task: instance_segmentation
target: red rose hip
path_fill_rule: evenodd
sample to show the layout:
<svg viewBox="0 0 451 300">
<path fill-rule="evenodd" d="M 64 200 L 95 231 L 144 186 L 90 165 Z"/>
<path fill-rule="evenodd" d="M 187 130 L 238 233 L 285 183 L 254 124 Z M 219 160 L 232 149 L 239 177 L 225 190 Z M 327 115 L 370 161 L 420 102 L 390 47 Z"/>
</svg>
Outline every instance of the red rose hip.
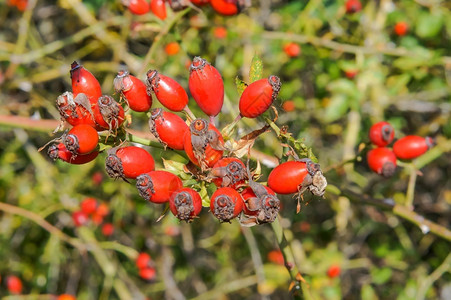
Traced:
<svg viewBox="0 0 451 300">
<path fill-rule="evenodd" d="M 367 154 L 367 160 L 369 168 L 374 172 L 385 177 L 389 177 L 393 175 L 396 169 L 396 157 L 394 152 L 387 148 L 381 147 L 370 150 Z"/>
<path fill-rule="evenodd" d="M 178 219 L 183 220 L 187 222 L 191 222 L 201 211 L 202 207 L 202 201 L 200 195 L 194 190 L 190 188 L 186 187 L 178 190 L 173 193 L 170 198 L 169 202 L 169 206 L 171 211 Z"/>
<path fill-rule="evenodd" d="M 137 15 L 141 15 L 145 14 L 150 11 L 149 3 L 145 0 L 122 0 L 123 5 L 127 7 L 128 7 L 129 11 L 134 14 Z"/>
<path fill-rule="evenodd" d="M 195 57 L 190 67 L 189 85 L 189 89 L 194 99 L 202 111 L 209 116 L 215 116 L 219 114 L 223 105 L 224 97 L 224 87 L 223 80 L 219 71 L 204 59 L 200 57 Z"/>
<path fill-rule="evenodd" d="M 94 120 L 93 113 L 88 97 L 83 93 L 79 93 L 75 99 L 71 92 L 66 92 L 57 97 L 56 104 L 58 110 L 59 110 L 62 120 L 66 121 L 73 126 L 80 124 L 86 124 L 95 127 L 96 125 Z"/>
<path fill-rule="evenodd" d="M 151 116 L 149 119 L 149 127 L 150 131 L 160 143 L 173 149 L 178 150 L 184 150 L 184 141 L 183 136 L 189 131 L 189 127 L 181 117 L 173 113 L 164 111 L 160 108 L 152 109 Z"/>
<path fill-rule="evenodd" d="M 210 3 L 213 9 L 218 13 L 222 15 L 229 16 L 237 14 L 240 10 L 240 8 L 238 5 L 237 0 L 210 0 Z"/>
<path fill-rule="evenodd" d="M 320 169 L 319 165 L 314 163 L 308 159 L 302 159 L 304 160 L 289 161 L 281 164 L 274 168 L 269 175 L 268 180 L 268 186 L 275 192 L 279 194 L 288 194 L 297 193 L 302 194 L 305 190 L 309 190 L 313 194 L 317 196 L 323 196 L 327 183 L 325 178 Z"/>
<path fill-rule="evenodd" d="M 239 109 L 242 116 L 250 118 L 255 118 L 263 113 L 271 106 L 273 102 L 277 97 L 280 90 L 281 84 L 280 79 L 276 76 L 272 75 L 267 78 L 261 79 L 252 83 L 246 87 L 241 96 L 239 102 Z"/>
<path fill-rule="evenodd" d="M 72 87 L 72 91 L 75 98 L 80 93 L 84 93 L 88 98 L 91 104 L 96 104 L 98 99 L 102 94 L 100 84 L 94 75 L 77 62 L 75 60 L 71 65 L 70 76 L 71 74 Z"/>
<path fill-rule="evenodd" d="M 116 92 L 121 93 L 126 100 L 128 105 L 133 111 L 140 112 L 146 112 L 151 108 L 152 104 L 152 97 L 147 94 L 147 89 L 145 84 L 141 80 L 125 71 L 121 70 L 118 74 L 114 80 L 113 84 Z"/>
<path fill-rule="evenodd" d="M 150 95 L 152 91 L 163 106 L 172 111 L 180 112 L 185 108 L 188 103 L 188 96 L 186 92 L 180 84 L 173 79 L 162 74 L 155 70 L 149 70 L 147 73 L 147 79 L 146 83 L 147 89 L 147 93 Z"/>
<path fill-rule="evenodd" d="M 124 110 L 121 105 L 115 101 L 112 97 L 107 95 L 102 95 L 98 100 L 96 105 L 95 105 L 93 110 L 96 123 L 102 128 L 107 129 L 110 131 L 118 129 L 121 126 L 125 119 Z"/>
<path fill-rule="evenodd" d="M 167 16 L 166 10 L 166 6 L 164 0 L 151 0 L 150 3 L 150 9 L 155 16 L 162 20 L 165 20 Z"/>
<path fill-rule="evenodd" d="M 372 125 L 369 131 L 369 138 L 371 142 L 377 146 L 381 147 L 385 147 L 393 141 L 395 133 L 394 129 L 391 125 L 390 123 L 383 121 L 379 122 Z"/>
<path fill-rule="evenodd" d="M 184 142 L 184 149 L 190 160 L 195 164 L 201 167 L 201 169 L 208 169 L 214 166 L 217 161 L 222 158 L 223 150 L 223 144 L 224 142 L 221 133 L 211 124 L 207 120 L 198 118 L 191 123 L 189 127 L 190 131 L 185 133 Z"/>
<path fill-rule="evenodd" d="M 20 278 L 14 275 L 9 275 L 11 276 L 6 277 L 6 283 L 8 291 L 12 294 L 21 294 L 22 292 L 23 286 L 22 282 Z"/>
<path fill-rule="evenodd" d="M 413 135 L 409 135 L 402 138 L 396 141 L 393 146 L 393 151 L 397 158 L 404 160 L 408 160 L 416 158 L 423 154 L 434 145 L 433 139 L 429 137 L 422 137 Z"/>
<path fill-rule="evenodd" d="M 62 143 L 57 143 L 59 144 L 54 144 L 49 147 L 48 150 L 48 155 L 51 159 L 55 160 L 59 159 L 63 161 L 68 163 L 77 165 L 80 164 L 84 164 L 92 161 L 97 157 L 99 153 L 98 151 L 94 151 L 88 154 L 84 155 L 80 155 L 74 154 L 68 150 L 64 144 Z"/>
<path fill-rule="evenodd" d="M 92 127 L 88 125 L 84 124 L 80 124 L 73 127 L 63 138 L 63 142 L 67 150 L 74 154 L 79 155 L 83 155 L 88 154 L 92 152 L 97 148 L 99 139 L 97 131 Z"/>
<path fill-rule="evenodd" d="M 214 177 L 213 182 L 217 187 L 230 187 L 235 188 L 244 183 L 247 177 L 246 171 L 246 167 L 242 161 L 237 158 L 231 157 L 223 158 L 216 162 L 213 167 L 210 175 Z"/>
<path fill-rule="evenodd" d="M 138 190 L 141 197 L 148 201 L 155 203 L 163 203 L 168 202 L 172 193 L 178 190 L 183 187 L 182 180 L 175 175 L 169 172 L 165 171 L 154 171 L 146 173 L 139 175 L 136 179 L 136 186 Z"/>
<path fill-rule="evenodd" d="M 211 197 L 210 208 L 211 211 L 216 218 L 222 222 L 228 222 L 238 216 L 238 215 L 243 209 L 243 200 L 241 196 L 235 189 L 227 187 L 223 187 L 215 191 Z"/>
<path fill-rule="evenodd" d="M 346 13 L 351 14 L 361 11 L 362 7 L 362 5 L 360 1 L 358 0 L 347 0 L 345 4 L 346 12 Z"/>
<path fill-rule="evenodd" d="M 128 147 L 117 148 L 113 148 L 108 152 L 109 154 L 106 159 L 105 164 L 106 172 L 110 177 L 115 179 L 119 178 L 126 179 L 126 178 L 133 179 L 144 173 L 154 171 L 155 167 L 154 159 L 149 152 L 142 148 L 134 146 L 126 146 Z"/>
</svg>

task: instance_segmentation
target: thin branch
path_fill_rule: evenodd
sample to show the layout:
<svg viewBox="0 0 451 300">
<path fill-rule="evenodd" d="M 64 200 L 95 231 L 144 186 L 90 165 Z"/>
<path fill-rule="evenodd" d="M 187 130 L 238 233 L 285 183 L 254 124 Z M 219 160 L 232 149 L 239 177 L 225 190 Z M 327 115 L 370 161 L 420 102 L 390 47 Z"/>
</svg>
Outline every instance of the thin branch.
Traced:
<svg viewBox="0 0 451 300">
<path fill-rule="evenodd" d="M 42 228 L 47 231 L 52 235 L 56 236 L 61 240 L 73 246 L 78 249 L 81 253 L 85 253 L 87 250 L 86 246 L 78 240 L 69 236 L 65 234 L 59 229 L 48 222 L 36 213 L 27 210 L 20 207 L 1 202 L 0 203 L 0 210 L 10 214 L 17 215 L 21 216 L 27 219 L 32 221 Z"/>
<path fill-rule="evenodd" d="M 390 56 L 407 57 L 418 57 L 418 53 L 407 49 L 398 47 L 399 48 L 375 47 L 367 47 L 348 44 L 341 43 L 326 39 L 314 36 L 310 36 L 299 34 L 280 32 L 273 32 L 267 31 L 262 34 L 263 38 L 274 40 L 288 40 L 302 44 L 310 44 L 318 47 L 322 47 L 334 50 L 339 52 L 343 52 L 357 54 L 382 54 Z M 451 57 L 445 56 L 433 60 L 429 63 L 435 62 L 438 64 L 447 64 L 451 63 Z M 432 53 L 429 53 L 429 59 L 432 59 Z"/>
</svg>

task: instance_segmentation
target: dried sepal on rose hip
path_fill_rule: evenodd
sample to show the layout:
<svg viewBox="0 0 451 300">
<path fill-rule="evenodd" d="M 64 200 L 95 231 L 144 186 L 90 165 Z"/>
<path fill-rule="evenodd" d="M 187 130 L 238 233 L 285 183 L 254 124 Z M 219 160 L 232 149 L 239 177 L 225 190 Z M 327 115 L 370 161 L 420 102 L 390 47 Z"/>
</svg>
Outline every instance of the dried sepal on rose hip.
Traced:
<svg viewBox="0 0 451 300">
<path fill-rule="evenodd" d="M 404 160 L 408 160 L 416 158 L 424 154 L 428 150 L 434 146 L 435 142 L 431 137 L 425 137 L 410 135 L 402 138 L 396 141 L 393 146 L 393 151 L 397 158 Z"/>
<path fill-rule="evenodd" d="M 242 161 L 237 158 L 231 157 L 226 157 L 228 158 L 223 158 L 216 162 L 210 172 L 210 176 L 213 177 L 213 183 L 218 187 L 229 187 L 236 188 L 244 184 L 247 177 L 246 171 L 246 167 Z"/>
<path fill-rule="evenodd" d="M 218 70 L 204 59 L 200 57 L 195 57 L 190 67 L 189 84 L 189 89 L 194 99 L 202 111 L 209 116 L 215 116 L 219 114 L 223 105 L 224 99 L 224 85 L 222 77 Z"/>
<path fill-rule="evenodd" d="M 124 110 L 121 105 L 114 100 L 110 95 L 104 95 L 98 98 L 97 104 L 94 107 L 93 112 L 94 110 L 94 117 L 97 124 L 101 127 L 110 131 L 117 130 L 121 126 L 125 119 Z"/>
<path fill-rule="evenodd" d="M 258 224 L 271 223 L 275 220 L 280 210 L 280 201 L 277 197 L 272 189 L 254 181 L 250 172 L 249 168 L 246 168 L 250 186 L 243 190 L 241 194 L 244 201 L 243 214 L 240 220 L 240 224 L 244 226 L 253 226 Z"/>
<path fill-rule="evenodd" d="M 97 149 L 99 138 L 97 131 L 91 126 L 85 124 L 81 124 L 75 126 L 66 134 L 62 136 L 62 141 L 68 151 L 75 155 L 85 155 L 90 153 Z"/>
<path fill-rule="evenodd" d="M 235 189 L 228 187 L 224 187 L 216 190 L 213 194 L 211 198 L 210 207 L 211 212 L 216 218 L 222 222 L 229 222 L 236 217 L 242 212 L 243 208 L 243 200 L 240 194 Z"/>
<path fill-rule="evenodd" d="M 48 149 L 48 156 L 55 161 L 56 160 L 58 159 L 71 164 L 84 164 L 92 161 L 97 157 L 99 153 L 98 151 L 94 151 L 88 154 L 84 155 L 80 155 L 74 154 L 68 150 L 67 150 L 66 146 L 62 143 L 52 144 Z"/>
<path fill-rule="evenodd" d="M 159 142 L 164 145 L 176 150 L 184 150 L 184 142 L 183 138 L 185 134 L 189 131 L 189 127 L 181 117 L 173 113 L 164 111 L 160 108 L 156 108 L 151 110 L 151 116 L 149 119 L 149 127 L 150 131 Z"/>
<path fill-rule="evenodd" d="M 170 198 L 169 203 L 169 207 L 172 213 L 179 219 L 187 222 L 191 222 L 194 218 L 198 216 L 202 209 L 202 201 L 200 196 L 198 192 L 190 188 L 186 187 L 178 190 L 173 193 Z"/>
<path fill-rule="evenodd" d="M 147 81 L 146 79 L 147 92 L 149 95 L 153 92 L 160 103 L 168 109 L 172 111 L 179 112 L 185 109 L 188 103 L 188 96 L 186 92 L 183 88 L 178 82 L 171 78 L 160 73 L 156 70 L 149 70 L 147 73 Z"/>
<path fill-rule="evenodd" d="M 148 201 L 155 203 L 163 203 L 168 202 L 172 193 L 178 190 L 184 186 L 180 178 L 173 174 L 169 172 L 165 171 L 154 171 L 146 173 L 139 175 L 136 179 L 136 186 L 141 197 Z"/>
<path fill-rule="evenodd" d="M 387 148 L 383 147 L 379 147 L 371 150 L 367 154 L 367 162 L 370 169 L 374 172 L 385 177 L 391 177 L 395 173 L 396 167 L 396 157 L 393 151 Z"/>
<path fill-rule="evenodd" d="M 71 92 L 66 92 L 57 97 L 56 106 L 61 116 L 62 120 L 67 122 L 73 126 L 80 124 L 86 124 L 95 127 L 96 125 L 94 119 L 93 112 L 88 97 L 83 93 L 79 93 L 75 98 Z"/>
<path fill-rule="evenodd" d="M 216 128 L 216 127 L 204 119 L 199 118 L 194 120 L 189 127 L 190 131 L 185 134 L 184 141 L 184 149 L 190 160 L 196 165 L 200 166 L 202 170 L 210 169 L 217 161 L 222 158 L 224 148 L 223 145 L 224 142 L 221 133 Z"/>
<path fill-rule="evenodd" d="M 267 78 L 261 79 L 254 82 L 247 86 L 244 90 L 240 98 L 239 103 L 239 108 L 241 116 L 249 118 L 256 118 L 262 114 L 270 107 L 277 97 L 279 93 L 281 86 L 281 82 L 279 77 L 272 75 Z"/>
<path fill-rule="evenodd" d="M 150 172 L 155 169 L 155 165 L 153 157 L 149 152 L 142 148 L 134 146 L 127 146 L 125 147 L 115 147 L 108 150 L 108 155 L 105 161 L 105 168 L 107 173 L 111 178 L 133 179 L 144 173 Z"/>
<path fill-rule="evenodd" d="M 146 112 L 151 108 L 152 104 L 152 99 L 151 95 L 148 95 L 146 85 L 141 80 L 134 76 L 123 70 L 120 70 L 117 75 L 113 82 L 114 88 L 116 92 L 121 94 L 125 98 L 128 105 L 133 111 L 140 112 Z"/>
<path fill-rule="evenodd" d="M 77 62 L 75 60 L 71 65 L 70 73 L 72 84 L 72 91 L 75 97 L 81 93 L 85 94 L 88 98 L 90 103 L 94 106 L 97 102 L 98 98 L 102 95 L 101 88 L 100 84 L 94 75 Z"/>
<path fill-rule="evenodd" d="M 327 181 L 322 172 L 319 164 L 313 162 L 309 159 L 297 159 L 294 161 L 288 161 L 281 164 L 274 168 L 269 175 L 268 180 L 268 186 L 275 192 L 279 194 L 290 194 L 297 193 L 301 195 L 307 190 L 317 196 L 323 196 L 327 185 Z"/>
</svg>

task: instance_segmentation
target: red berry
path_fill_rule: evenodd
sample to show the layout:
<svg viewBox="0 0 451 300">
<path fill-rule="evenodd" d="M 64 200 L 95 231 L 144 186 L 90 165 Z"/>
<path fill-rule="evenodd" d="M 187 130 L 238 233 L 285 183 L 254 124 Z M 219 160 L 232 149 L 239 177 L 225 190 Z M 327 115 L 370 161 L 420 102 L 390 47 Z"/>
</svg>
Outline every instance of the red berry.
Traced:
<svg viewBox="0 0 451 300">
<path fill-rule="evenodd" d="M 290 100 L 287 101 L 286 101 L 282 104 L 282 108 L 287 112 L 291 112 L 295 110 L 296 108 L 294 101 Z"/>
<path fill-rule="evenodd" d="M 88 98 L 91 104 L 96 104 L 99 97 L 102 96 L 101 88 L 100 84 L 93 74 L 91 73 L 81 65 L 74 61 L 71 65 L 70 73 L 72 82 L 72 91 L 75 99 L 79 93 L 84 93 Z"/>
<path fill-rule="evenodd" d="M 154 171 L 142 174 L 137 177 L 136 186 L 138 190 L 141 197 L 148 201 L 155 203 L 163 203 L 168 202 L 172 193 L 178 190 L 183 187 L 182 181 L 175 175 L 166 171 Z"/>
<path fill-rule="evenodd" d="M 140 252 L 135 262 L 136 266 L 140 269 L 142 269 L 148 267 L 150 262 L 151 262 L 151 258 L 149 254 L 142 252 Z"/>
<path fill-rule="evenodd" d="M 213 167 L 216 162 L 222 158 L 223 150 L 223 144 L 224 142 L 221 133 L 211 124 L 206 120 L 198 118 L 193 121 L 190 126 L 190 131 L 185 134 L 184 141 L 184 149 L 190 160 L 195 164 L 199 166 L 203 169 L 207 169 Z"/>
<path fill-rule="evenodd" d="M 114 232 L 114 225 L 111 223 L 105 223 L 102 227 L 101 231 L 104 236 L 111 236 Z"/>
<path fill-rule="evenodd" d="M 66 92 L 57 97 L 56 105 L 60 113 L 62 120 L 66 121 L 73 126 L 80 124 L 86 124 L 95 127 L 96 125 L 94 120 L 93 113 L 88 97 L 84 93 L 79 93 L 75 99 L 71 92 Z"/>
<path fill-rule="evenodd" d="M 88 221 L 89 219 L 87 214 L 82 211 L 76 211 L 72 213 L 72 218 L 75 225 L 77 227 L 85 225 Z"/>
<path fill-rule="evenodd" d="M 92 152 L 96 149 L 98 145 L 99 137 L 97 131 L 92 127 L 88 125 L 84 124 L 80 124 L 73 127 L 63 138 L 63 142 L 67 150 L 74 154 L 79 155 L 83 155 L 88 154 Z"/>
<path fill-rule="evenodd" d="M 28 0 L 8 0 L 7 5 L 13 7 L 15 6 L 19 11 L 24 12 L 26 9 L 28 4 Z"/>
<path fill-rule="evenodd" d="M 389 122 L 382 121 L 372 125 L 369 131 L 369 138 L 372 143 L 380 147 L 384 147 L 391 143 L 393 141 L 395 133 L 394 129 Z"/>
<path fill-rule="evenodd" d="M 214 37 L 218 39 L 223 39 L 227 37 L 227 29 L 225 27 L 221 26 L 217 27 L 215 27 L 213 33 Z"/>
<path fill-rule="evenodd" d="M 150 9 L 149 5 L 146 0 L 122 0 L 123 5 L 127 7 L 128 7 L 129 11 L 134 14 L 137 15 L 142 15 L 147 13 Z"/>
<path fill-rule="evenodd" d="M 133 110 L 137 112 L 146 112 L 151 108 L 152 104 L 152 96 L 148 95 L 146 90 L 146 86 L 141 80 L 125 71 L 118 71 L 118 74 L 114 80 L 114 87 L 116 92 L 121 93 L 126 100 L 129 107 Z"/>
<path fill-rule="evenodd" d="M 321 196 L 324 194 L 327 183 L 325 178 L 318 164 L 313 163 L 311 160 L 301 160 L 299 161 L 288 161 L 281 164 L 274 168 L 269 175 L 268 180 L 268 186 L 275 192 L 279 194 L 292 194 L 298 192 L 302 194 L 305 190 L 309 190 L 313 194 L 317 196 Z"/>
<path fill-rule="evenodd" d="M 194 99 L 202 111 L 209 116 L 215 116 L 220 112 L 223 105 L 224 97 L 224 86 L 222 77 L 218 70 L 201 57 L 195 57 L 190 67 L 189 85 L 189 89 Z"/>
<path fill-rule="evenodd" d="M 327 271 L 327 276 L 330 278 L 334 278 L 339 276 L 341 271 L 340 266 L 338 265 L 331 265 Z"/>
<path fill-rule="evenodd" d="M 101 225 L 99 224 L 103 223 L 104 216 L 103 218 L 103 216 L 96 213 L 94 213 L 91 217 L 92 222 L 96 225 Z"/>
<path fill-rule="evenodd" d="M 148 267 L 139 270 L 139 276 L 143 279 L 147 281 L 151 281 L 151 280 L 155 279 L 156 275 L 156 272 L 154 268 Z"/>
<path fill-rule="evenodd" d="M 147 73 L 147 79 L 146 83 L 147 87 L 147 93 L 150 95 L 152 91 L 163 106 L 172 111 L 178 112 L 183 110 L 188 103 L 188 96 L 186 92 L 180 84 L 171 78 L 161 74 L 155 70 L 149 70 Z"/>
<path fill-rule="evenodd" d="M 178 54 L 180 50 L 180 45 L 176 42 L 169 42 L 165 47 L 165 51 L 168 56 L 172 56 Z"/>
<path fill-rule="evenodd" d="M 160 143 L 173 149 L 180 150 L 184 150 L 184 142 L 183 138 L 185 134 L 189 131 L 189 127 L 182 118 L 175 114 L 170 112 L 165 112 L 160 108 L 156 108 L 152 110 L 151 116 L 149 120 L 149 125 L 150 131 Z"/>
<path fill-rule="evenodd" d="M 96 123 L 101 127 L 110 131 L 115 130 L 121 126 L 125 119 L 124 114 L 124 110 L 112 97 L 107 95 L 102 95 L 104 96 L 99 97 L 96 105 L 95 105 L 93 110 Z"/>
<path fill-rule="evenodd" d="M 68 163 L 73 164 L 84 164 L 92 161 L 97 157 L 99 153 L 98 151 L 94 151 L 88 154 L 84 155 L 76 155 L 69 151 L 63 143 L 58 143 L 60 144 L 55 144 L 50 146 L 48 150 L 48 156 L 54 160 L 59 159 Z"/>
<path fill-rule="evenodd" d="M 166 7 L 164 0 L 151 0 L 150 3 L 150 9 L 155 16 L 162 20 L 165 20 L 167 16 Z"/>
<path fill-rule="evenodd" d="M 345 4 L 346 9 L 346 13 L 350 14 L 354 13 L 359 12 L 362 8 L 361 2 L 358 0 L 347 0 Z"/>
<path fill-rule="evenodd" d="M 22 282 L 20 278 L 14 275 L 9 275 L 6 279 L 6 283 L 8 291 L 12 294 L 21 294 L 22 292 L 23 286 Z"/>
<path fill-rule="evenodd" d="M 395 171 L 396 167 L 396 157 L 392 150 L 387 148 L 381 147 L 370 150 L 367 154 L 367 160 L 369 168 L 376 173 L 385 177 L 389 177 L 393 175 Z"/>
<path fill-rule="evenodd" d="M 269 252 L 267 256 L 269 261 L 275 264 L 282 265 L 286 264 L 285 263 L 284 259 L 283 254 L 280 250 L 273 250 Z"/>
<path fill-rule="evenodd" d="M 214 177 L 213 182 L 217 187 L 227 187 L 236 188 L 244 183 L 247 176 L 246 171 L 246 167 L 242 161 L 237 158 L 231 157 L 223 158 L 216 162 L 213 167 L 210 174 Z"/>
<path fill-rule="evenodd" d="M 57 298 L 57 300 L 76 300 L 76 299 L 73 295 L 67 294 L 61 294 L 63 295 L 59 295 Z"/>
<path fill-rule="evenodd" d="M 280 79 L 276 76 L 272 75 L 267 78 L 261 79 L 254 82 L 247 86 L 243 92 L 240 98 L 239 105 L 240 112 L 242 116 L 250 118 L 255 118 L 263 113 L 271 106 L 273 102 L 277 97 L 280 90 L 281 84 Z"/>
<path fill-rule="evenodd" d="M 88 215 L 92 214 L 96 211 L 98 204 L 96 199 L 91 197 L 87 197 L 89 198 L 85 198 L 80 204 L 81 211 Z"/>
<path fill-rule="evenodd" d="M 395 34 L 399 36 L 403 36 L 406 35 L 409 29 L 408 23 L 401 21 L 395 24 L 394 30 Z"/>
<path fill-rule="evenodd" d="M 358 70 L 352 69 L 348 70 L 345 70 L 345 76 L 349 79 L 354 79 L 354 77 L 358 74 Z"/>
<path fill-rule="evenodd" d="M 393 146 L 393 151 L 397 158 L 404 160 L 408 160 L 416 158 L 423 154 L 434 145 L 433 139 L 429 137 L 424 138 L 419 136 L 409 135 L 411 136 L 406 136 L 396 141 Z"/>
<path fill-rule="evenodd" d="M 286 54 L 290 57 L 296 57 L 300 55 L 301 53 L 301 47 L 297 44 L 293 42 L 291 42 L 283 46 L 283 49 Z"/>
<path fill-rule="evenodd" d="M 211 1 L 209 0 L 190 0 L 191 2 L 192 3 L 199 6 L 202 5 L 208 4 Z"/>
<path fill-rule="evenodd" d="M 101 216 L 103 217 L 108 215 L 109 211 L 108 205 L 106 203 L 103 203 L 99 204 L 96 210 L 95 214 L 99 215 L 97 216 Z"/>
<path fill-rule="evenodd" d="M 212 195 L 210 205 L 210 209 L 214 216 L 222 222 L 228 222 L 238 216 L 238 215 L 243 209 L 243 200 L 241 196 L 235 189 L 228 187 L 224 187 L 216 190 Z"/>
<path fill-rule="evenodd" d="M 239 7 L 237 3 L 237 0 L 210 0 L 210 3 L 213 9 L 218 13 L 227 16 L 236 15 L 239 11 Z"/>
<path fill-rule="evenodd" d="M 103 177 L 102 172 L 98 171 L 94 172 L 91 178 L 93 184 L 97 186 L 101 185 L 103 181 Z"/>
<path fill-rule="evenodd" d="M 190 188 L 186 187 L 178 190 L 173 193 L 170 198 L 169 202 L 169 206 L 171 211 L 178 219 L 183 220 L 187 222 L 191 222 L 201 211 L 202 207 L 202 201 L 200 195 L 194 190 Z"/>
<path fill-rule="evenodd" d="M 105 168 L 107 173 L 110 177 L 115 179 L 120 178 L 124 179 L 128 178 L 133 179 L 144 173 L 150 172 L 155 169 L 155 165 L 154 160 L 150 153 L 144 149 L 139 147 L 133 146 L 127 146 L 120 148 L 113 148 L 109 151 L 109 155 L 107 156 L 105 164 Z"/>
</svg>

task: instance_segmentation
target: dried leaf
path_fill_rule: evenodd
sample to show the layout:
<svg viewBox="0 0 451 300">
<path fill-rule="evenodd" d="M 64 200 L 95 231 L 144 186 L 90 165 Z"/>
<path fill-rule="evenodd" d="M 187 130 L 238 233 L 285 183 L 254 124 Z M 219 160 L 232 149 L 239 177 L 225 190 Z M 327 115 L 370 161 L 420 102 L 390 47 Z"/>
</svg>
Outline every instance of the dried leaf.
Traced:
<svg viewBox="0 0 451 300">
<path fill-rule="evenodd" d="M 255 54 L 252 59 L 251 65 L 249 73 L 249 77 L 250 83 L 251 83 L 262 78 L 263 76 L 263 64 L 261 58 L 256 54 Z"/>
<path fill-rule="evenodd" d="M 247 154 L 252 147 L 254 143 L 258 136 L 267 131 L 268 131 L 269 125 L 265 125 L 260 129 L 255 130 L 241 138 L 240 140 L 234 143 L 231 143 L 233 147 L 231 151 L 236 157 L 240 158 Z"/>
</svg>

